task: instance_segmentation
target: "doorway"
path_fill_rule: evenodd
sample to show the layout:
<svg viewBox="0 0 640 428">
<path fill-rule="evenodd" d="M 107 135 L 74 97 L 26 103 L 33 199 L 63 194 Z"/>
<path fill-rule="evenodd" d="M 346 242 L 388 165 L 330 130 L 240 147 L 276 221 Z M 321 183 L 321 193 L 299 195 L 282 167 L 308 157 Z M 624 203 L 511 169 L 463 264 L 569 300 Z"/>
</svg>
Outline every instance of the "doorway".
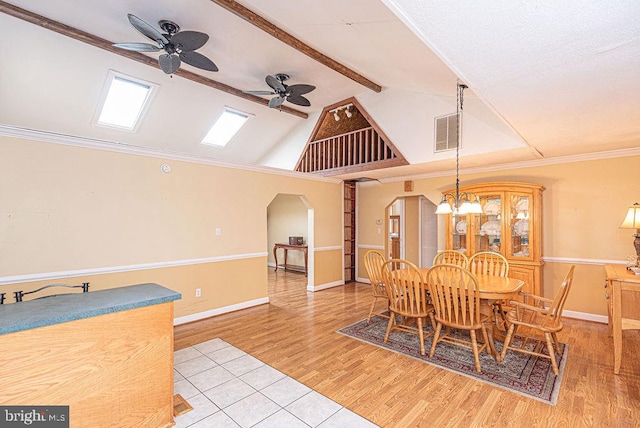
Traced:
<svg viewBox="0 0 640 428">
<path fill-rule="evenodd" d="M 276 270 L 276 261 L 274 250 L 276 244 L 288 244 L 290 237 L 297 237 L 302 238 L 302 244 L 307 247 L 306 262 L 304 251 L 287 251 L 287 270 L 278 268 L 277 273 L 289 274 L 291 276 L 300 276 L 304 278 L 306 265 L 307 276 L 304 281 L 307 285 L 307 290 L 313 291 L 314 275 L 313 251 L 314 233 L 314 211 L 307 200 L 303 195 L 287 194 L 277 194 L 267 207 L 267 264 L 270 270 Z M 282 265 L 284 254 L 280 248 L 278 255 L 278 265 Z"/>
<path fill-rule="evenodd" d="M 421 195 L 396 197 L 386 208 L 386 228 L 385 251 L 388 258 L 400 258 L 408 260 L 420 267 L 430 267 L 437 251 L 437 217 L 435 213 L 436 205 L 427 198 Z"/>
</svg>

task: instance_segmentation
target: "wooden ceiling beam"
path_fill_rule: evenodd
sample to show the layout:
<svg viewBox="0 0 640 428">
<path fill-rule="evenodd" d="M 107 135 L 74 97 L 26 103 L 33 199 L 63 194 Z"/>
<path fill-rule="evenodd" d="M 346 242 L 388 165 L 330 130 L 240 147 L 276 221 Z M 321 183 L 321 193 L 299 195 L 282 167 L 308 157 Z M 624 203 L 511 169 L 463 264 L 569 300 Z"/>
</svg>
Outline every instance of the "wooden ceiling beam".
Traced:
<svg viewBox="0 0 640 428">
<path fill-rule="evenodd" d="M 77 40 L 158 69 L 160 68 L 157 60 L 138 52 L 130 51 L 114 47 L 112 42 L 75 28 L 2 1 L 0 1 L 0 12 L 39 26 Z M 173 74 L 195 82 L 230 94 L 262 105 L 268 106 L 269 100 L 253 95 L 245 93 L 241 90 L 183 69 L 179 69 Z M 304 119 L 308 118 L 308 114 L 298 110 L 285 106 L 280 106 L 279 110 Z"/>
<path fill-rule="evenodd" d="M 303 42 L 237 2 L 233 0 L 209 0 L 220 6 L 264 31 L 273 37 L 294 48 L 320 63 L 342 74 L 352 80 L 378 93 L 382 91 L 382 87 L 371 81 L 353 70 L 330 58 L 309 46 Z"/>
</svg>

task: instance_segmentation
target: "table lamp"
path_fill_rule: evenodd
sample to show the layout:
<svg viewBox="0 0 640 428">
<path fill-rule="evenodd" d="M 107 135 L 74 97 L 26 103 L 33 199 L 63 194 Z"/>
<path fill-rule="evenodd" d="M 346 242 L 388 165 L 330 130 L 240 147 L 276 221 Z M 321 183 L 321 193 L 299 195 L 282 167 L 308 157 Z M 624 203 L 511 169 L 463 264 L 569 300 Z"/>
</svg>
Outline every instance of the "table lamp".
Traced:
<svg viewBox="0 0 640 428">
<path fill-rule="evenodd" d="M 636 266 L 638 266 L 638 262 L 640 262 L 640 204 L 636 203 L 629 207 L 628 211 L 622 223 L 619 227 L 627 229 L 636 229 L 636 232 L 634 241 L 634 245 L 636 252 Z"/>
</svg>

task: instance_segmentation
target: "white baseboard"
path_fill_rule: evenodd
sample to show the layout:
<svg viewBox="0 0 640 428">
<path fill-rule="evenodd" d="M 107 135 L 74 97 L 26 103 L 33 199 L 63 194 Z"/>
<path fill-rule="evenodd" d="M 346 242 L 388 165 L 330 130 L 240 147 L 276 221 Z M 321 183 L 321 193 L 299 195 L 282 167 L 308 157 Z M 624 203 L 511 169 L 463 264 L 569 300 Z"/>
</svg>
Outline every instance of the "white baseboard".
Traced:
<svg viewBox="0 0 640 428">
<path fill-rule="evenodd" d="M 356 280 L 358 282 L 370 284 L 370 280 L 369 278 L 365 278 L 357 277 Z"/>
<path fill-rule="evenodd" d="M 174 320 L 174 326 L 196 321 L 227 313 L 260 305 L 269 303 L 269 298 L 267 297 L 220 308 L 176 318 Z M 607 316 L 564 310 L 562 316 L 568 318 L 583 320 L 607 324 L 608 320 Z M 308 291 L 318 291 L 339 286 L 344 285 L 344 281 L 334 281 L 336 282 L 324 284 L 314 287 L 307 287 Z M 358 282 L 368 283 L 368 279 L 358 279 Z"/>
<path fill-rule="evenodd" d="M 227 313 L 260 305 L 269 303 L 269 298 L 265 297 L 233 305 L 214 309 L 207 311 L 180 317 L 174 318 L 174 326 L 200 320 Z"/>
<path fill-rule="evenodd" d="M 344 281 L 341 280 L 330 283 L 322 284 L 323 285 L 314 286 L 308 285 L 307 287 L 307 291 L 311 291 L 313 292 L 322 290 L 338 286 L 344 285 Z"/>
<path fill-rule="evenodd" d="M 564 310 L 562 313 L 563 317 L 595 322 L 607 324 L 608 322 L 608 317 L 606 316 L 586 313 L 573 311 Z"/>
</svg>

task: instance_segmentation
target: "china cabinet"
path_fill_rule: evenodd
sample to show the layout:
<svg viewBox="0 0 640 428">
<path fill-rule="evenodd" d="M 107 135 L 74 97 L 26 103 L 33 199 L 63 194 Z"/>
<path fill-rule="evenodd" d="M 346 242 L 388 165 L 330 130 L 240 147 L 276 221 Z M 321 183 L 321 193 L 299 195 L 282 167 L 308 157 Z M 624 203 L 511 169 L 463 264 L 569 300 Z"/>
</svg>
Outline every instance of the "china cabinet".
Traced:
<svg viewBox="0 0 640 428">
<path fill-rule="evenodd" d="M 447 214 L 445 227 L 446 249 L 458 250 L 470 257 L 477 252 L 490 251 L 499 253 L 506 257 L 509 262 L 509 276 L 525 281 L 524 291 L 538 295 L 542 293 L 542 213 L 542 193 L 545 188 L 541 185 L 516 182 L 490 182 L 459 187 L 460 194 L 466 193 L 473 202 L 474 196 L 478 198 L 482 206 L 482 214 Z M 454 193 L 455 189 L 443 193 Z"/>
</svg>

